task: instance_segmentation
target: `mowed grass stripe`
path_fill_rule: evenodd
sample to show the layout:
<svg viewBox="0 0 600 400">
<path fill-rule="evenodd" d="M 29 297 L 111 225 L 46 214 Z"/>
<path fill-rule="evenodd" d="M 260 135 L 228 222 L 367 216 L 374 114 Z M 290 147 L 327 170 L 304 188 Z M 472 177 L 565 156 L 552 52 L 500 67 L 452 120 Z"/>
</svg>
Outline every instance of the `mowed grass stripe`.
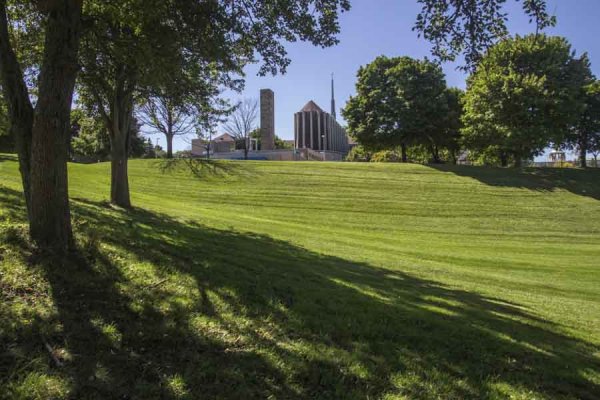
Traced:
<svg viewBox="0 0 600 400">
<path fill-rule="evenodd" d="M 70 165 L 70 190 L 76 227 L 83 230 L 115 266 L 110 276 L 123 274 L 118 286 L 127 310 L 156 309 L 163 324 L 145 323 L 144 330 L 161 355 L 152 360 L 158 371 L 174 371 L 190 394 L 202 392 L 209 397 L 392 398 L 595 398 L 600 389 L 600 179 L 599 171 L 525 169 L 521 171 L 473 167 L 301 162 L 225 162 L 229 172 L 197 178 L 182 170 L 162 173 L 156 160 L 131 160 L 129 170 L 134 211 L 125 212 L 108 208 L 109 164 Z M 124 356 L 140 378 L 108 369 L 114 387 L 131 394 L 131 379 L 145 379 L 140 371 L 154 368 Z M 0 185 L 19 191 L 16 162 L 0 162 Z M 144 315 L 105 314 L 124 338 L 134 332 L 124 322 Z M 163 358 L 202 353 L 201 358 L 170 363 Z M 130 340 L 124 347 L 138 353 L 144 340 Z M 181 343 L 162 336 L 166 328 L 172 337 L 187 338 Z M 146 381 L 151 394 L 157 388 Z M 232 368 L 225 360 L 233 356 Z M 200 371 L 210 371 L 206 380 Z"/>
</svg>

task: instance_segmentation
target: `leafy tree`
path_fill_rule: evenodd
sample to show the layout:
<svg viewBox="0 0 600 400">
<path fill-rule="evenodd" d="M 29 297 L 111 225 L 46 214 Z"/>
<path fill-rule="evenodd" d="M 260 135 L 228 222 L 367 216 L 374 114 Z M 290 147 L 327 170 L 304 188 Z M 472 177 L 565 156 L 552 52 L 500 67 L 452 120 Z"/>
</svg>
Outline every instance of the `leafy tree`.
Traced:
<svg viewBox="0 0 600 400">
<path fill-rule="evenodd" d="M 68 195 L 67 153 L 71 104 L 78 67 L 77 56 L 82 29 L 81 16 L 83 0 L 69 0 L 22 2 L 10 2 L 11 10 L 18 10 L 10 16 L 16 18 L 9 22 L 7 0 L 0 0 L 0 81 L 7 102 L 11 131 L 15 138 L 28 216 L 31 237 L 38 245 L 66 249 L 73 244 Z M 27 56 L 18 57 L 14 39 L 10 33 L 12 26 L 19 26 L 18 22 L 24 22 L 20 26 L 29 27 L 39 46 L 41 57 L 37 60 L 35 86 L 35 110 L 31 101 L 24 72 L 27 66 Z M 43 32 L 43 46 L 40 37 L 36 32 Z M 35 46 L 31 48 L 29 54 L 35 54 Z"/>
<path fill-rule="evenodd" d="M 445 93 L 446 99 L 446 103 L 448 108 L 444 119 L 440 128 L 441 135 L 440 136 L 441 147 L 447 151 L 449 158 L 453 164 L 457 163 L 459 154 L 461 149 L 461 134 L 463 109 L 464 93 L 461 89 L 455 88 L 448 88 Z"/>
<path fill-rule="evenodd" d="M 442 61 L 454 61 L 460 54 L 464 55 L 466 64 L 462 68 L 473 71 L 483 55 L 492 45 L 508 36 L 508 31 L 506 26 L 507 14 L 502 8 L 507 0 L 419 0 L 423 8 L 417 17 L 417 21 L 413 29 L 433 44 L 432 54 Z M 523 11 L 536 25 L 537 32 L 556 24 L 556 19 L 547 12 L 546 0 L 519 0 L 522 4 Z"/>
<path fill-rule="evenodd" d="M 427 60 L 421 61 L 406 57 L 389 58 L 381 55 L 371 63 L 359 69 L 356 96 L 351 97 L 342 112 L 348 124 L 349 133 L 361 144 L 370 150 L 391 149 L 400 145 L 403 163 L 407 161 L 406 150 L 409 145 L 418 144 L 426 145 L 430 149 L 434 162 L 439 161 L 439 148 L 443 131 L 441 127 L 448 115 L 448 104 L 446 94 L 446 84 L 443 73 L 439 66 Z"/>
<path fill-rule="evenodd" d="M 305 40 L 320 46 L 330 46 L 338 42 L 335 36 L 339 31 L 338 13 L 350 9 L 348 0 L 285 0 L 280 2 L 262 1 L 249 2 L 225 0 L 201 2 L 189 0 L 170 2 L 159 0 L 131 0 L 123 4 L 95 1 L 87 3 L 86 13 L 94 18 L 95 24 L 82 42 L 82 91 L 87 99 L 94 102 L 105 119 L 110 132 L 112 153 L 111 202 L 124 207 L 130 206 L 127 166 L 127 135 L 136 96 L 139 92 L 160 88 L 170 81 L 196 75 L 191 81 L 202 82 L 209 80 L 212 84 L 236 90 L 241 88 L 244 65 L 257 61 L 257 55 L 262 59 L 261 74 L 284 72 L 289 62 L 282 41 Z"/>
<path fill-rule="evenodd" d="M 370 158 L 370 162 L 397 162 L 401 161 L 401 157 L 399 157 L 398 152 L 394 150 L 380 150 L 382 151 L 375 152 Z"/>
<path fill-rule="evenodd" d="M 129 151 L 128 156 L 131 158 L 151 158 L 150 155 L 151 150 L 147 147 L 146 143 L 146 138 L 142 134 L 140 129 L 141 125 L 134 116 L 132 123 L 130 127 L 129 138 Z"/>
<path fill-rule="evenodd" d="M 356 145 L 351 148 L 346 157 L 346 161 L 359 162 L 369 162 L 372 156 L 372 152 L 367 150 L 361 145 Z"/>
<path fill-rule="evenodd" d="M 600 81 L 594 79 L 594 82 L 587 85 L 583 88 L 583 94 L 585 101 L 584 110 L 576 124 L 573 128 L 567 139 L 567 146 L 571 148 L 576 148 L 579 152 L 580 167 L 587 168 L 587 154 L 595 144 L 600 142 Z"/>
<path fill-rule="evenodd" d="M 238 103 L 226 124 L 225 123 L 225 128 L 229 134 L 231 134 L 241 146 L 244 153 L 244 159 L 247 159 L 248 155 L 250 141 L 252 132 L 256 130 L 256 120 L 258 116 L 258 103 L 256 99 L 245 99 Z"/>
<path fill-rule="evenodd" d="M 88 159 L 100 161 L 107 161 L 110 157 L 110 139 L 104 122 L 100 116 L 91 114 L 80 108 L 72 110 L 71 117 L 71 139 L 70 154 L 72 159 Z M 134 158 L 154 158 L 154 146 L 148 146 L 148 141 L 141 134 L 140 129 L 140 125 L 135 118 L 130 128 L 129 139 L 129 157 Z"/>
<path fill-rule="evenodd" d="M 598 158 L 600 155 L 600 134 L 596 133 L 590 137 L 589 146 L 588 151 L 592 154 L 594 161 L 594 166 L 598 168 L 600 166 L 598 163 Z"/>
<path fill-rule="evenodd" d="M 275 135 L 274 140 L 274 145 L 275 149 L 291 149 L 294 147 L 288 142 L 287 142 L 279 137 L 280 136 Z"/>
<path fill-rule="evenodd" d="M 71 159 L 83 158 L 104 161 L 108 159 L 110 152 L 110 146 L 108 134 L 102 120 L 97 116 L 90 116 L 82 109 L 74 109 L 71 113 L 71 132 L 70 153 Z"/>
<path fill-rule="evenodd" d="M 492 47 L 482 59 L 475 73 L 469 78 L 465 102 L 464 125 L 463 134 L 467 145 L 477 150 L 493 146 L 497 149 L 504 166 L 512 156 L 515 166 L 521 166 L 521 161 L 541 153 L 550 142 L 561 143 L 581 113 L 583 105 L 581 89 L 590 76 L 589 64 L 585 55 L 580 58 L 575 58 L 568 43 L 564 38 L 541 35 L 529 35 L 524 37 L 519 36 L 503 41 Z"/>
<path fill-rule="evenodd" d="M 292 149 L 293 145 L 290 144 L 281 138 L 279 136 L 275 135 L 274 140 L 274 148 L 277 149 Z M 256 128 L 250 133 L 249 137 L 254 140 L 256 140 L 257 146 L 257 147 L 260 151 L 261 147 L 261 132 L 260 128 Z"/>
</svg>

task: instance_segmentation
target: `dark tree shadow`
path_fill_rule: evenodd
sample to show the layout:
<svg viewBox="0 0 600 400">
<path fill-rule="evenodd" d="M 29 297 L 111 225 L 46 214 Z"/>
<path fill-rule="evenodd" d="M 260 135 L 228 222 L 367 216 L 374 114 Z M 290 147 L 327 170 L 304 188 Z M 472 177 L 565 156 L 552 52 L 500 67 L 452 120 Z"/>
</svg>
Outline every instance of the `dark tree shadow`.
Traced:
<svg viewBox="0 0 600 400">
<path fill-rule="evenodd" d="M 66 347 L 71 357 L 57 373 L 66 375 L 74 384 L 73 398 L 332 398 L 380 398 L 387 394 L 416 398 L 494 398 L 507 396 L 495 384 L 505 384 L 526 393 L 568 398 L 594 399 L 600 397 L 600 387 L 593 382 L 589 372 L 599 370 L 598 347 L 561 333 L 561 327 L 541 320 L 520 305 L 445 286 L 400 272 L 326 256 L 266 236 L 219 230 L 141 209 L 125 212 L 112 209 L 107 204 L 77 199 L 72 204 L 78 228 L 84 237 L 80 251 L 65 259 L 32 253 L 30 263 L 43 269 L 51 286 L 61 328 L 48 334 L 48 342 Z M 140 262 L 134 270 L 113 256 L 124 249 Z M 146 272 L 156 274 L 153 283 L 138 287 L 133 277 Z M 18 203 L 19 193 L 1 188 L 2 202 Z M 194 293 L 181 282 L 179 286 L 176 279 L 189 279 Z M 177 381 L 185 388 L 183 395 L 177 391 Z"/>
<path fill-rule="evenodd" d="M 442 172 L 451 173 L 460 176 L 469 177 L 491 186 L 510 187 L 521 188 L 538 191 L 552 191 L 558 189 L 566 190 L 577 195 L 590 197 L 600 201 L 600 168 L 589 168 L 584 170 L 572 168 L 526 168 L 520 169 L 477 166 L 465 166 L 445 164 L 431 164 L 427 166 Z"/>
<path fill-rule="evenodd" d="M 158 160 L 153 164 L 160 171 L 165 174 L 179 172 L 189 173 L 194 177 L 201 179 L 205 179 L 211 177 L 219 178 L 230 177 L 247 177 L 256 176 L 257 172 L 250 163 L 242 164 L 225 160 L 198 158 L 175 158 L 173 159 L 164 159 Z"/>
<path fill-rule="evenodd" d="M 0 154 L 0 162 L 7 161 L 18 161 L 18 158 L 16 154 Z"/>
</svg>

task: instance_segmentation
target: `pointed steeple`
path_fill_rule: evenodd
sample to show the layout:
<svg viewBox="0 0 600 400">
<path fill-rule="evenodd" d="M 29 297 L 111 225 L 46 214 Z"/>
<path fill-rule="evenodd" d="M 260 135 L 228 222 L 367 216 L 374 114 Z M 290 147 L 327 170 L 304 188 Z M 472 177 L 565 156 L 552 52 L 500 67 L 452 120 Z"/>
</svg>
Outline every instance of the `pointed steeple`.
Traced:
<svg viewBox="0 0 600 400">
<path fill-rule="evenodd" d="M 334 120 L 336 120 L 336 110 L 335 103 L 334 84 L 334 75 L 332 72 L 331 77 L 331 114 Z"/>
</svg>

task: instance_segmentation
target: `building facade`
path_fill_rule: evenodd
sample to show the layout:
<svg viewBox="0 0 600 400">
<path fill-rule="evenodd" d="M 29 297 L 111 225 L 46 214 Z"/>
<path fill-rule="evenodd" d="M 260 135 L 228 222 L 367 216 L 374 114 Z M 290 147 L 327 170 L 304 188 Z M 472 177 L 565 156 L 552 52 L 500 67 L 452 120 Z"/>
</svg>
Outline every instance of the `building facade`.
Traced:
<svg viewBox="0 0 600 400">
<path fill-rule="evenodd" d="M 197 156 L 205 156 L 208 152 L 213 153 L 220 153 L 233 152 L 236 147 L 236 141 L 234 137 L 228 133 L 223 134 L 218 136 L 209 141 L 210 140 L 198 139 L 192 139 L 192 155 Z"/>
<path fill-rule="evenodd" d="M 331 151 L 341 153 L 347 153 L 348 149 L 348 137 L 345 131 L 339 124 L 332 115 L 324 111 L 315 103 L 311 100 L 298 112 L 294 116 L 294 141 L 296 149 L 309 149 L 317 151 Z"/>
</svg>

